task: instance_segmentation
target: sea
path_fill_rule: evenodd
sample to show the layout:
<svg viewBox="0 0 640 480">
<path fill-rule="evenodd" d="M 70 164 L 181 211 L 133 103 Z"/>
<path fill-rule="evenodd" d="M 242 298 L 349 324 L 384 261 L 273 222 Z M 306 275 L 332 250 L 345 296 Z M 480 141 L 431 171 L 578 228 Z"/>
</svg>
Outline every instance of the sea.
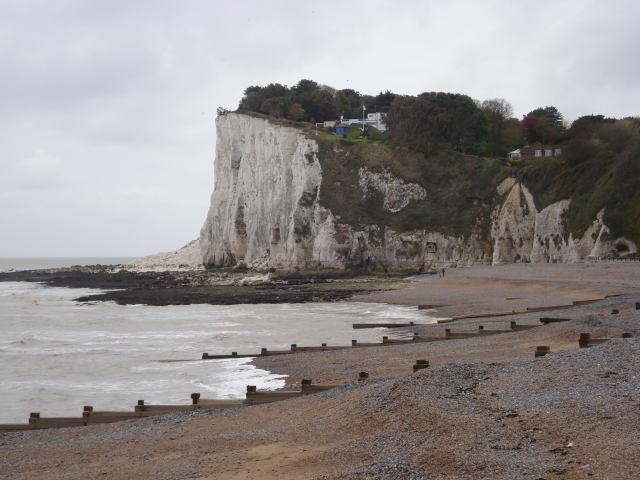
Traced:
<svg viewBox="0 0 640 480">
<path fill-rule="evenodd" d="M 155 306 L 135 305 L 121 306 L 111 302 L 78 303 L 74 299 L 97 290 L 53 287 L 27 282 L 0 282 L 0 411 L 0 423 L 26 423 L 30 412 L 40 412 L 41 416 L 81 416 L 83 406 L 90 405 L 96 410 L 131 410 L 139 399 L 151 404 L 190 404 L 190 394 L 198 392 L 204 398 L 243 398 L 247 385 L 255 385 L 260 389 L 277 389 L 284 385 L 284 375 L 269 372 L 250 365 L 251 359 L 202 360 L 202 354 L 257 353 L 264 347 L 271 350 L 288 349 L 293 342 L 301 346 L 321 345 L 350 345 L 353 338 L 361 342 L 380 341 L 383 335 L 400 336 L 404 333 L 384 328 L 353 330 L 351 324 L 366 322 L 404 322 L 429 323 L 437 320 L 414 307 L 348 301 L 331 303 L 237 305 L 227 306 L 205 305 Z M 28 269 L 87 264 L 109 264 L 126 263 L 125 259 L 81 259 L 47 259 L 41 262 L 31 259 L 20 264 L 16 259 L 9 269 L 26 265 Z M 10 264 L 3 259 L 2 267 Z"/>
<path fill-rule="evenodd" d="M 53 258 L 0 258 L 0 272 L 6 272 L 22 270 L 60 268 L 70 267 L 76 265 L 86 266 L 87 265 L 123 265 L 131 262 L 140 257 L 55 257 Z"/>
</svg>

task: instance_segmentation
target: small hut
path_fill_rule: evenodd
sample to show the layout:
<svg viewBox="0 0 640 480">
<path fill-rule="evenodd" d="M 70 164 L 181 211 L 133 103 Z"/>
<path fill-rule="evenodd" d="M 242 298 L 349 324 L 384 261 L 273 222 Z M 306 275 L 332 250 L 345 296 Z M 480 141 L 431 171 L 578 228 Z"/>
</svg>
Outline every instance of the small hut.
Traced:
<svg viewBox="0 0 640 480">
<path fill-rule="evenodd" d="M 343 123 L 340 123 L 335 126 L 336 135 L 344 135 L 348 134 L 349 126 Z"/>
</svg>

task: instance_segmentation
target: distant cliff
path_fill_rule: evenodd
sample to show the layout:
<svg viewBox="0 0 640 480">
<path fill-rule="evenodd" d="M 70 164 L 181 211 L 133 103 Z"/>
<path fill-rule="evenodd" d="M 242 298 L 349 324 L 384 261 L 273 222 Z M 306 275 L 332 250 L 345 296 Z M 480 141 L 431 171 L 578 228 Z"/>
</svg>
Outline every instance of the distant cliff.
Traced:
<svg viewBox="0 0 640 480">
<path fill-rule="evenodd" d="M 230 113 L 218 117 L 215 169 L 215 185 L 207 218 L 201 231 L 200 242 L 204 264 L 210 266 L 245 264 L 250 267 L 301 268 L 365 266 L 371 268 L 430 268 L 513 262 L 575 262 L 589 255 L 605 256 L 611 252 L 634 253 L 637 249 L 634 241 L 622 237 L 614 238 L 605 223 L 606 214 L 602 208 L 580 232 L 568 232 L 567 215 L 571 208 L 571 197 L 555 201 L 538 210 L 534 196 L 523 183 L 527 176 L 496 161 L 448 151 L 430 158 L 408 150 L 365 141 L 359 142 L 313 135 L 298 128 L 271 123 L 266 119 Z"/>
</svg>

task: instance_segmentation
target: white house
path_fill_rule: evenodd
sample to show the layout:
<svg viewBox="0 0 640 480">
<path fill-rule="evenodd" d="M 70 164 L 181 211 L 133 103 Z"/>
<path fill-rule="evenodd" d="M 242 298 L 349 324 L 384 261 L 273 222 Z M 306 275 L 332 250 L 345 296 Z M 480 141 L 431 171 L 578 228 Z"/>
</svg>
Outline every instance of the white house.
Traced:
<svg viewBox="0 0 640 480">
<path fill-rule="evenodd" d="M 521 158 L 521 154 L 520 149 L 517 149 L 513 151 L 508 153 L 507 156 L 508 159 L 519 158 Z"/>
<path fill-rule="evenodd" d="M 355 123 L 360 124 L 365 124 L 375 128 L 380 131 L 384 132 L 386 129 L 382 115 L 379 111 L 374 113 L 368 113 L 366 118 L 343 118 L 341 115 L 341 122 L 347 125 L 350 125 Z"/>
</svg>

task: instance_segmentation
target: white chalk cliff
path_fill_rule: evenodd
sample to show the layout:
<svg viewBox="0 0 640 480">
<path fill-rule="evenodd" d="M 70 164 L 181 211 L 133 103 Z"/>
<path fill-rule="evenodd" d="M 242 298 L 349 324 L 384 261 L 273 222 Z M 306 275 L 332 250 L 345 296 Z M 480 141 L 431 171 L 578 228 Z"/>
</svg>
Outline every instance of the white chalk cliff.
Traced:
<svg viewBox="0 0 640 480">
<path fill-rule="evenodd" d="M 538 212 L 532 196 L 525 186 L 516 182 L 514 178 L 507 178 L 497 187 L 497 194 L 505 198 L 494 211 L 492 217 L 492 237 L 494 241 L 493 264 L 510 263 L 514 262 L 549 263 L 565 262 L 570 263 L 580 261 L 589 256 L 602 257 L 613 251 L 620 251 L 626 253 L 635 253 L 638 249 L 633 242 L 624 238 L 610 239 L 610 231 L 603 221 L 604 210 L 600 211 L 597 217 L 584 233 L 578 239 L 564 228 L 563 216 L 570 205 L 570 200 L 563 200 L 552 204 Z"/>
<path fill-rule="evenodd" d="M 319 146 L 313 138 L 308 138 L 297 129 L 273 124 L 264 119 L 231 113 L 217 118 L 217 141 L 215 167 L 215 185 L 207 218 L 201 230 L 200 245 L 204 265 L 245 265 L 249 267 L 302 268 L 323 267 L 344 268 L 350 265 L 379 265 L 386 268 L 457 266 L 513 262 L 575 262 L 589 255 L 602 256 L 621 245 L 633 253 L 637 247 L 627 239 L 609 239 L 602 212 L 580 239 L 564 232 L 562 215 L 569 206 L 569 200 L 558 202 L 538 212 L 528 189 L 511 178 L 504 180 L 496 191 L 500 201 L 492 215 L 491 241 L 482 241 L 478 232 L 466 238 L 419 230 L 398 232 L 380 225 L 361 225 L 357 228 L 343 223 L 332 212 L 320 205 L 322 194 L 322 168 L 318 158 Z M 430 195 L 421 186 L 406 182 L 387 171 L 374 172 L 362 167 L 358 172 L 360 189 L 365 197 L 375 192 L 383 196 L 383 208 L 391 212 L 401 211 L 413 200 L 425 201 Z"/>
</svg>

